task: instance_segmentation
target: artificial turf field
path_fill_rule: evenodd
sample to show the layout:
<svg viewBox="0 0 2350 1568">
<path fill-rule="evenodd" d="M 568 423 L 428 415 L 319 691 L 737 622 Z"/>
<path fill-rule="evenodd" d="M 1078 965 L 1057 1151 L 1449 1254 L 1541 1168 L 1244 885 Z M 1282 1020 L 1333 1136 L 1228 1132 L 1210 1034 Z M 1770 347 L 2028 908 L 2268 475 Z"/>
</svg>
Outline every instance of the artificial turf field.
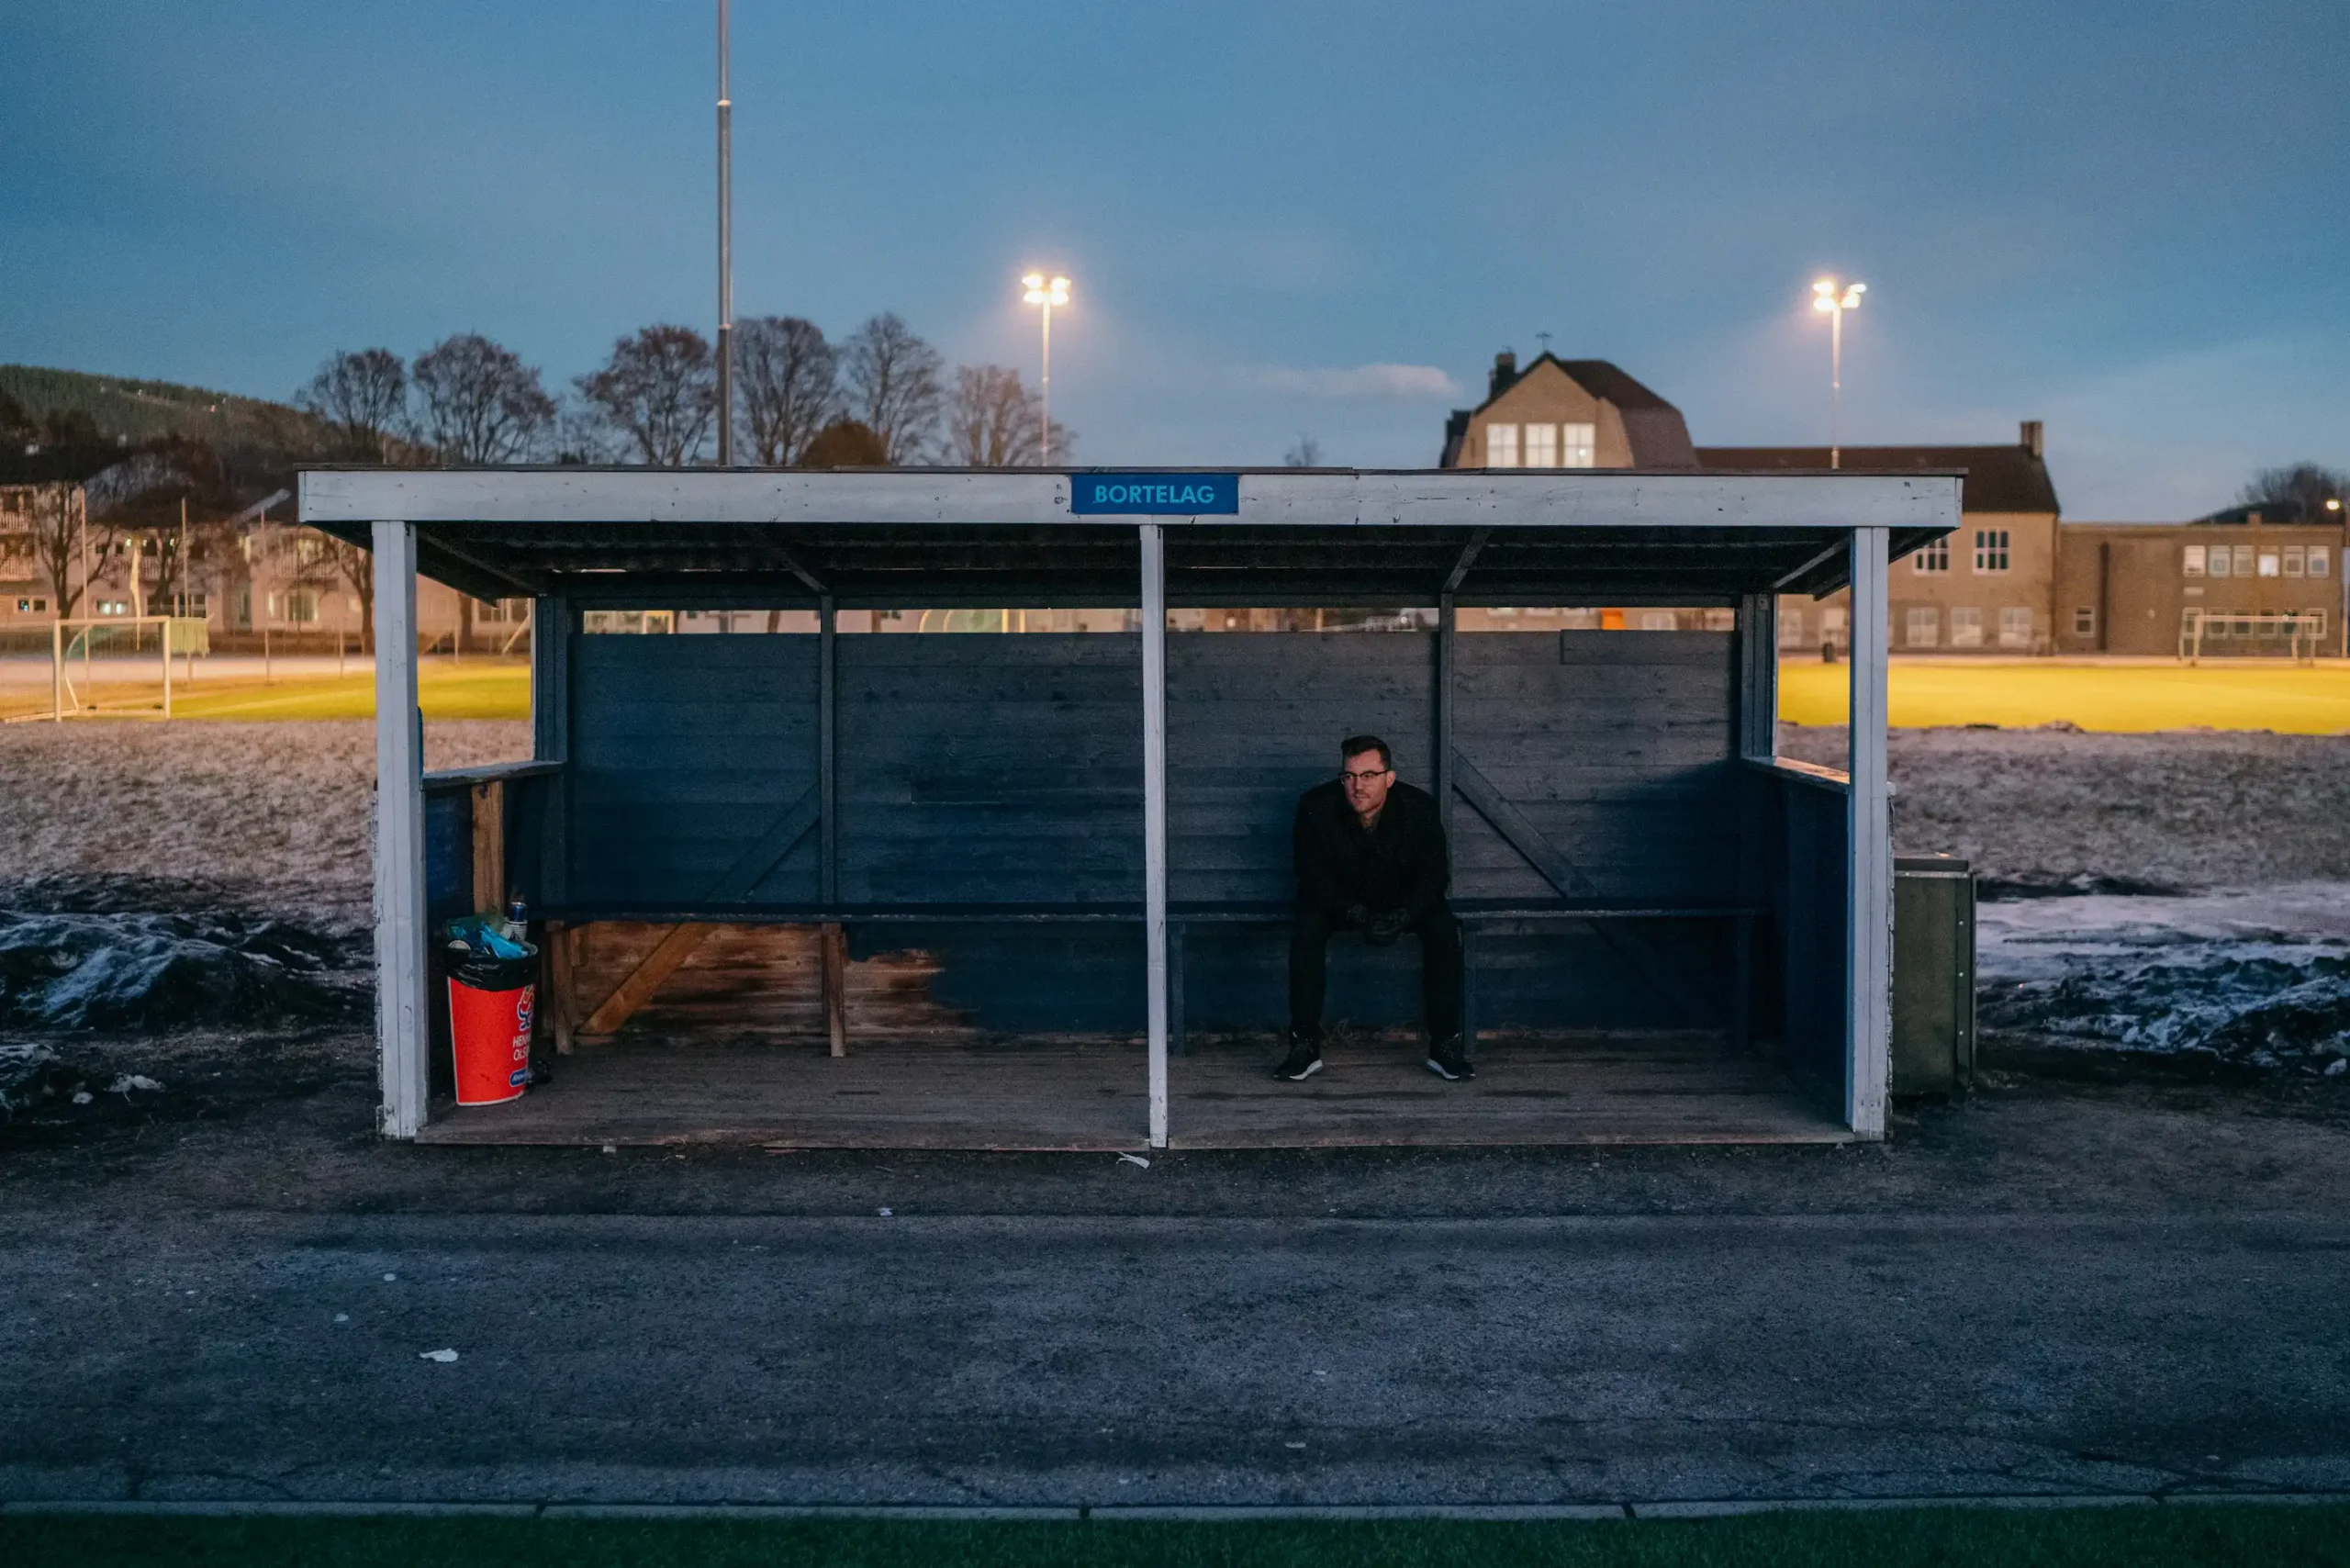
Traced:
<svg viewBox="0 0 2350 1568">
<path fill-rule="evenodd" d="M 2048 661 L 1912 662 L 1896 658 L 1889 670 L 1889 719 L 1894 727 L 1981 724 L 2013 728 L 2067 722 L 2093 732 L 2139 732 L 2195 727 L 2316 734 L 2350 734 L 2350 664 L 2095 665 Z M 212 687 L 200 679 L 175 690 L 176 718 L 244 720 L 364 719 L 374 715 L 373 676 L 361 673 L 337 678 Z M 455 664 L 435 660 L 420 671 L 420 703 L 426 719 L 528 719 L 530 673 L 520 661 Z M 1801 724 L 1834 724 L 1845 720 L 1849 667 L 1790 659 L 1780 666 L 1781 717 Z"/>
<path fill-rule="evenodd" d="M 2165 1564 L 2350 1565 L 2350 1504 L 2210 1504 L 2075 1508 L 1975 1508 L 1785 1512 L 1710 1519 L 1583 1522 L 947 1522 L 835 1518 L 778 1521 L 37 1515 L 0 1518 L 0 1561 L 33 1567 L 170 1562 L 194 1568 L 532 1568 L 557 1563 L 578 1568 L 856 1568 L 893 1563 L 942 1568 L 1793 1568 L 1863 1563 L 1872 1568 L 2155 1568 Z"/>
</svg>

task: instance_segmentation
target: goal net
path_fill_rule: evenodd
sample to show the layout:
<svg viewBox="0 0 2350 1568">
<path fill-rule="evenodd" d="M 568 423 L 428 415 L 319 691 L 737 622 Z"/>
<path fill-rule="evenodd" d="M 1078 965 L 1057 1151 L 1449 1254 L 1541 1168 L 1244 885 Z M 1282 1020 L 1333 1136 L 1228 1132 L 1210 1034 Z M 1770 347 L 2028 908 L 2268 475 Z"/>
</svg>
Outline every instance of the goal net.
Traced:
<svg viewBox="0 0 2350 1568">
<path fill-rule="evenodd" d="M 10 721 L 105 716 L 170 718 L 176 663 L 208 652 L 208 626 L 203 618 L 158 616 L 73 619 L 0 629 L 0 713 Z"/>
</svg>

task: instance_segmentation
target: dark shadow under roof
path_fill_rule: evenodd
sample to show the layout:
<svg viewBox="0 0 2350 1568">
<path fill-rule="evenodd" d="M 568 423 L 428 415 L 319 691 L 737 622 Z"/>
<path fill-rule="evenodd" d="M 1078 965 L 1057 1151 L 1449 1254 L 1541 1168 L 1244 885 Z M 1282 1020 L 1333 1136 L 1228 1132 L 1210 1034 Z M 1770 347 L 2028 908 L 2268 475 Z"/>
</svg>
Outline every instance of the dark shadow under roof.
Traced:
<svg viewBox="0 0 2350 1568">
<path fill-rule="evenodd" d="M 1129 606 L 1139 602 L 1140 549 L 1131 522 L 1074 525 L 421 522 L 416 525 L 420 572 L 482 599 L 559 592 L 587 603 L 653 607 L 811 605 L 824 592 L 845 607 L 1046 605 Z M 1827 593 L 1845 584 L 1847 531 L 1837 529 L 1526 528 L 1493 529 L 1459 577 L 1455 592 L 1461 603 L 1722 603 L 1748 592 Z M 1195 523 L 1166 532 L 1169 602 L 1180 604 L 1433 603 L 1462 562 L 1476 531 L 1467 528 L 1303 527 Z M 1942 531 L 1895 530 L 1897 559 Z M 365 525 L 332 523 L 325 531 L 365 545 Z"/>
</svg>

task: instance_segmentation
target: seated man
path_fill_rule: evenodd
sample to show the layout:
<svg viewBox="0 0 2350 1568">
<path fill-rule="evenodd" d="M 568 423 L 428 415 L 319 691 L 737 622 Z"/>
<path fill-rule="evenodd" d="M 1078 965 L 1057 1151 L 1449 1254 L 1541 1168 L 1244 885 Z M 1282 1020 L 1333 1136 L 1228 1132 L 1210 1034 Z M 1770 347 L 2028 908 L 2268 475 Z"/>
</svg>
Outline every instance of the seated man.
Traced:
<svg viewBox="0 0 2350 1568">
<path fill-rule="evenodd" d="M 1300 800 L 1292 830 L 1298 892 L 1290 958 L 1289 1053 L 1275 1073 L 1281 1081 L 1301 1081 L 1320 1070 L 1327 940 L 1337 930 L 1360 930 L 1373 946 L 1388 946 L 1408 929 L 1421 939 L 1424 1021 L 1430 1045 L 1427 1068 L 1449 1081 L 1473 1078 L 1460 1036 L 1463 960 L 1459 927 L 1447 902 L 1449 859 L 1436 801 L 1422 790 L 1396 782 L 1390 749 L 1378 736 L 1360 735 L 1343 741 L 1340 778 L 1308 790 Z"/>
</svg>

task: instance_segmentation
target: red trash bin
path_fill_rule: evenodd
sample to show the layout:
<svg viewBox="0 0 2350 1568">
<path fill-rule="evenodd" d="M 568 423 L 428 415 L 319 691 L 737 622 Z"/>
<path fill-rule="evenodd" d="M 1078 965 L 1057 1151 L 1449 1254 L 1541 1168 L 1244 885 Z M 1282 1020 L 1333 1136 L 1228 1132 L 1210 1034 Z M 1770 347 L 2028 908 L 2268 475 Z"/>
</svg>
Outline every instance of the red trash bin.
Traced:
<svg viewBox="0 0 2350 1568">
<path fill-rule="evenodd" d="M 530 1084 L 537 950 L 525 945 L 525 957 L 506 959 L 477 951 L 454 963 L 448 985 L 456 1100 L 461 1106 L 499 1103 L 520 1097 Z"/>
</svg>

